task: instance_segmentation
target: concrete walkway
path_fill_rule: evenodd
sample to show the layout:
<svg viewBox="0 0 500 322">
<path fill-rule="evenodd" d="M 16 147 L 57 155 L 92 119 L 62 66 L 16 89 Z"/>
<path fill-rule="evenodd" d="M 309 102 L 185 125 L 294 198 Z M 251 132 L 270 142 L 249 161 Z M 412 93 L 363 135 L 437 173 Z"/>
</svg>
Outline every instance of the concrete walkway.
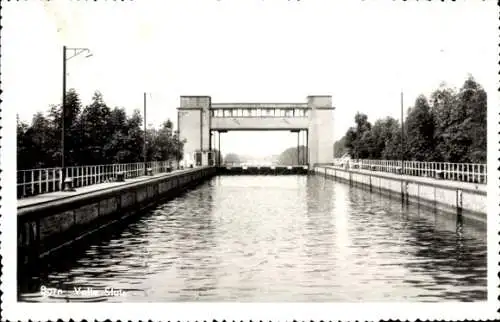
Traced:
<svg viewBox="0 0 500 322">
<path fill-rule="evenodd" d="M 450 180 L 446 180 L 438 179 L 430 177 L 425 177 L 405 175 L 401 175 L 380 171 L 374 171 L 358 169 L 350 169 L 346 170 L 355 173 L 370 174 L 382 176 L 389 178 L 399 179 L 399 180 L 403 178 L 408 181 L 413 181 L 419 183 L 431 185 L 439 185 L 448 187 L 453 189 L 476 190 L 482 192 L 486 195 L 487 189 L 487 184 L 483 184 Z M 332 166 L 321 166 L 324 168 L 329 168 L 333 169 L 347 171 L 343 168 Z"/>
<path fill-rule="evenodd" d="M 130 178 L 123 182 L 114 182 L 95 184 L 77 188 L 76 191 L 70 192 L 59 191 L 32 196 L 18 199 L 17 201 L 18 209 L 25 207 L 32 206 L 58 200 L 86 194 L 98 191 L 127 185 L 139 182 L 150 180 L 155 178 L 172 176 L 192 171 L 194 169 L 188 168 L 190 169 L 177 170 L 167 173 L 159 173 L 152 176 L 142 176 L 134 178 Z"/>
</svg>

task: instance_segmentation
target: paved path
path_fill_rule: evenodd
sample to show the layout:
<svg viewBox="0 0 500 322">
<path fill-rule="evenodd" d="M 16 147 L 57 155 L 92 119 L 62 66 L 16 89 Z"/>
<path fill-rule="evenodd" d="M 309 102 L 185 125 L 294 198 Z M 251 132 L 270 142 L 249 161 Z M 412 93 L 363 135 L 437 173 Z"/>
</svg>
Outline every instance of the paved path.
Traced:
<svg viewBox="0 0 500 322">
<path fill-rule="evenodd" d="M 406 180 L 418 182 L 425 184 L 446 186 L 454 189 L 458 189 L 477 190 L 486 193 L 487 189 L 487 184 L 483 184 L 450 180 L 446 180 L 438 179 L 430 177 L 425 177 L 405 175 L 400 175 L 386 172 L 378 171 L 374 171 L 358 169 L 350 169 L 351 172 L 356 172 L 360 173 L 369 174 L 379 175 L 390 178 L 399 179 L 403 178 Z M 345 169 L 333 166 L 323 166 L 324 168 L 328 168 L 340 170 L 345 170 Z"/>
<path fill-rule="evenodd" d="M 181 173 L 188 172 L 194 169 L 186 169 L 182 170 L 175 170 L 169 173 L 159 173 L 152 176 L 142 176 L 134 178 L 130 178 L 123 182 L 114 182 L 95 184 L 78 188 L 72 192 L 57 191 L 18 199 L 17 201 L 18 209 L 21 208 L 35 205 L 52 201 L 58 200 L 94 192 L 111 188 L 113 188 L 143 181 L 152 180 L 150 179 L 166 176 L 170 176 Z"/>
</svg>

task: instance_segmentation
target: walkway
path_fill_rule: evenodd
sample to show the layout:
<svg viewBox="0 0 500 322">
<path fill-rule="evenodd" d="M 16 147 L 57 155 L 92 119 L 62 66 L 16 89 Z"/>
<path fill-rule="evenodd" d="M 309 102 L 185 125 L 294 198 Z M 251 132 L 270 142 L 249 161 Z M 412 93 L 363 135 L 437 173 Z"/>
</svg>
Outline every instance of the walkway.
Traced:
<svg viewBox="0 0 500 322">
<path fill-rule="evenodd" d="M 113 182 L 96 184 L 77 188 L 76 191 L 70 192 L 59 191 L 37 195 L 23 198 L 17 200 L 18 209 L 31 206 L 35 206 L 40 204 L 44 204 L 49 202 L 83 195 L 112 188 L 123 186 L 153 179 L 153 178 L 166 177 L 183 173 L 188 172 L 193 169 L 186 169 L 182 170 L 177 170 L 167 173 L 160 173 L 150 176 L 143 176 L 127 179 L 123 182 Z"/>
<path fill-rule="evenodd" d="M 451 180 L 435 179 L 437 178 L 406 175 L 393 174 L 388 172 L 378 171 L 374 171 L 359 169 L 349 169 L 348 171 L 355 173 L 359 173 L 377 175 L 382 176 L 388 178 L 392 178 L 400 180 L 402 178 L 407 181 L 412 181 L 418 183 L 431 185 L 438 186 L 443 186 L 454 189 L 470 190 L 479 191 L 482 193 L 486 194 L 487 190 L 487 185 L 485 184 L 474 183 Z M 343 168 L 332 166 L 321 166 L 324 168 L 329 168 L 338 170 L 342 170 L 347 171 Z"/>
</svg>

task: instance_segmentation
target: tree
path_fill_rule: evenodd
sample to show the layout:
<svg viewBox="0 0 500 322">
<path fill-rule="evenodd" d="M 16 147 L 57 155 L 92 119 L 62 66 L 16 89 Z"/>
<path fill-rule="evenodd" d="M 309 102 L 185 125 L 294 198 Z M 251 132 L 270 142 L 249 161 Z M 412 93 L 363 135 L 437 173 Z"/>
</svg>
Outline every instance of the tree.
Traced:
<svg viewBox="0 0 500 322">
<path fill-rule="evenodd" d="M 155 144 L 155 148 L 157 149 L 156 156 L 157 154 L 157 160 L 166 160 L 173 159 L 176 154 L 176 146 L 174 141 L 173 130 L 173 124 L 169 119 L 163 123 L 158 131 Z"/>
<path fill-rule="evenodd" d="M 470 76 L 457 94 L 454 89 L 448 88 L 443 84 L 430 95 L 430 104 L 425 96 L 421 95 L 417 98 L 413 107 L 409 109 L 405 123 L 404 139 L 405 143 L 405 159 L 424 161 L 451 162 L 468 162 L 481 163 L 486 162 L 487 126 L 487 95 L 483 88 Z M 335 144 L 336 157 L 340 157 L 346 149 L 353 158 L 377 158 L 397 160 L 401 158 L 401 126 L 394 118 L 378 119 L 372 127 L 364 114 L 357 113 L 355 117 L 355 127 L 349 128 L 344 137 Z"/>
<path fill-rule="evenodd" d="M 435 119 L 435 130 L 436 153 L 441 161 L 454 162 L 486 162 L 487 122 L 487 95 L 483 88 L 470 76 L 464 84 L 458 93 L 454 90 L 442 87 L 434 92 L 431 96 L 433 101 L 432 111 Z"/>
<path fill-rule="evenodd" d="M 17 169 L 27 169 L 32 168 L 33 156 L 29 154 L 31 154 L 30 147 L 32 146 L 32 142 L 30 142 L 30 138 L 26 134 L 30 127 L 27 123 L 20 121 L 18 114 L 17 117 Z"/>
<path fill-rule="evenodd" d="M 51 133 L 50 121 L 39 112 L 34 115 L 31 124 L 24 133 L 22 142 L 26 146 L 20 150 L 25 151 L 27 160 L 24 160 L 22 165 L 31 168 L 49 167 L 58 166 L 57 161 L 53 158 L 50 150 L 45 147 L 53 145 Z"/>
<path fill-rule="evenodd" d="M 118 163 L 142 162 L 143 155 L 144 132 L 142 128 L 142 115 L 137 109 L 128 117 L 124 109 L 116 107 L 111 110 L 105 103 L 101 94 L 96 91 L 90 104 L 83 109 L 77 92 L 72 89 L 66 94 L 65 107 L 65 134 L 66 166 Z M 61 149 L 62 119 L 61 106 L 53 105 L 49 107 L 48 118 L 41 113 L 35 114 L 30 125 L 18 120 L 17 125 L 18 169 L 28 169 L 38 167 L 59 167 L 61 163 Z M 149 160 L 165 160 L 169 158 L 182 159 L 185 140 L 180 140 L 177 133 L 173 134 L 173 123 L 168 119 L 159 129 L 150 128 L 147 132 Z"/>
<path fill-rule="evenodd" d="M 356 127 L 350 127 L 346 134 L 345 146 L 352 157 L 356 159 L 358 158 L 369 157 L 371 152 L 369 145 L 372 140 L 371 134 L 365 134 L 371 130 L 371 125 L 368 121 L 366 115 L 358 112 L 355 116 Z"/>
<path fill-rule="evenodd" d="M 127 120 L 127 116 L 125 110 L 122 108 L 115 107 L 110 113 L 105 122 L 108 129 L 112 129 L 113 132 L 109 138 L 104 145 L 103 152 L 107 160 L 112 163 L 121 163 L 126 162 L 129 158 L 130 152 L 127 148 L 127 137 L 128 133 Z"/>
<path fill-rule="evenodd" d="M 452 149 L 450 133 L 448 133 L 451 123 L 451 119 L 450 115 L 457 105 L 457 98 L 455 90 L 448 88 L 443 85 L 431 94 L 431 103 L 432 101 L 431 111 L 434 121 L 434 138 L 433 136 L 435 154 L 436 161 L 450 161 L 451 159 L 449 153 Z"/>
<path fill-rule="evenodd" d="M 468 146 L 468 151 L 466 159 L 462 162 L 486 162 L 487 153 L 486 149 L 487 143 L 487 95 L 483 88 L 470 76 L 465 82 L 459 93 L 458 98 L 459 110 L 465 110 L 465 119 L 462 123 L 461 127 L 470 144 Z"/>
<path fill-rule="evenodd" d="M 393 134 L 401 130 L 397 120 L 391 117 L 387 117 L 384 119 L 376 121 L 371 130 L 372 140 L 372 145 L 373 147 L 371 157 L 374 159 L 378 159 L 382 158 L 382 155 L 387 146 L 393 142 Z"/>
<path fill-rule="evenodd" d="M 277 163 L 281 165 L 297 165 L 298 162 L 301 163 L 303 162 L 306 151 L 306 147 L 301 145 L 298 150 L 297 147 L 291 147 L 287 149 L 280 154 L 278 158 L 278 162 Z M 297 151 L 299 151 L 300 155 L 300 161 L 298 158 Z"/>
<path fill-rule="evenodd" d="M 65 138 L 64 142 L 65 148 L 65 165 L 77 165 L 81 155 L 81 151 L 80 150 L 82 146 L 80 124 L 81 102 L 78 94 L 75 89 L 71 89 L 66 93 L 65 100 L 65 112 L 66 114 L 64 118 Z M 46 146 L 59 166 L 61 163 L 61 156 L 62 116 L 62 110 L 61 105 L 52 105 L 49 110 L 49 114 L 51 142 L 51 146 Z"/>
<path fill-rule="evenodd" d="M 405 159 L 419 161 L 431 161 L 435 160 L 434 151 L 434 120 L 427 99 L 422 94 L 416 99 L 415 106 L 410 111 L 406 120 L 406 135 L 408 139 L 406 143 L 408 149 L 408 153 L 405 157 Z"/>
<path fill-rule="evenodd" d="M 139 110 L 134 110 L 133 114 L 127 120 L 127 133 L 125 146 L 129 153 L 128 158 L 124 162 L 128 163 L 133 162 L 142 162 L 143 156 L 143 147 L 144 141 L 143 130 L 141 129 L 142 119 L 141 114 Z"/>
<path fill-rule="evenodd" d="M 108 128 L 111 111 L 108 106 L 104 103 L 102 95 L 96 91 L 93 96 L 91 104 L 85 107 L 81 116 L 81 127 L 82 135 L 81 139 L 82 143 L 82 151 L 81 160 L 83 160 L 84 164 L 104 164 L 112 161 L 110 156 L 105 154 L 105 149 L 106 141 L 113 136 L 113 128 Z"/>
<path fill-rule="evenodd" d="M 397 124 L 397 127 L 393 127 L 391 136 L 388 140 L 384 149 L 382 152 L 381 159 L 386 160 L 401 160 L 402 157 L 405 156 L 405 160 L 409 153 L 408 136 L 404 132 L 404 151 L 402 151 L 401 144 L 402 144 L 401 137 L 401 128 L 400 124 Z"/>
</svg>

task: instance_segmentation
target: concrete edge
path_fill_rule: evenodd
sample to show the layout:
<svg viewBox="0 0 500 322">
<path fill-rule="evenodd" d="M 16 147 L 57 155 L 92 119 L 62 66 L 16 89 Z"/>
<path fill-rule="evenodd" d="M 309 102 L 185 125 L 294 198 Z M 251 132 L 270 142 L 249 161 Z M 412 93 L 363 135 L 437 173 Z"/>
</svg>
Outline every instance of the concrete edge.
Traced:
<svg viewBox="0 0 500 322">
<path fill-rule="evenodd" d="M 180 173 L 166 173 L 163 175 L 149 178 L 136 182 L 126 183 L 122 185 L 100 189 L 101 190 L 92 191 L 80 194 L 69 196 L 55 200 L 49 200 L 34 204 L 18 207 L 18 218 L 23 217 L 35 212 L 42 212 L 48 209 L 55 209 L 64 208 L 66 205 L 78 203 L 87 203 L 94 199 L 101 199 L 103 196 L 112 195 L 116 193 L 125 191 L 136 188 L 142 185 L 151 183 L 173 177 L 179 177 L 183 175 L 192 173 L 200 170 L 213 168 L 211 167 L 203 167 L 201 168 L 187 169 Z"/>
</svg>

